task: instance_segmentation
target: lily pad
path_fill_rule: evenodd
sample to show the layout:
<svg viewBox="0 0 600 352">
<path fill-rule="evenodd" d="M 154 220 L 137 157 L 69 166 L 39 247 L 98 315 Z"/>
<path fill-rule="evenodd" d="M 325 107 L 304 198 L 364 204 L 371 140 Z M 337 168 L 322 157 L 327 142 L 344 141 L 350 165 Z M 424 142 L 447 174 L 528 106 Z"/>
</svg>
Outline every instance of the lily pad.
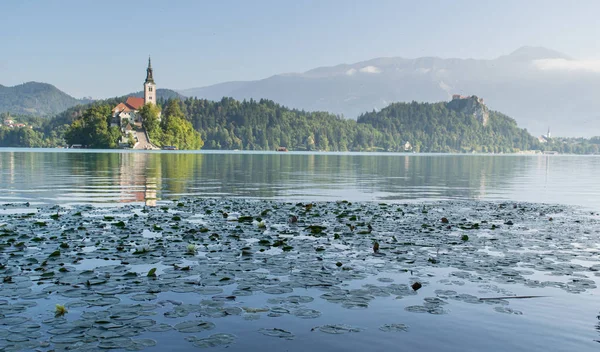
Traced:
<svg viewBox="0 0 600 352">
<path fill-rule="evenodd" d="M 174 326 L 174 329 L 180 332 L 184 333 L 188 333 L 199 332 L 207 330 L 211 330 L 215 328 L 215 323 L 199 320 L 194 320 L 192 321 L 187 321 L 179 323 Z"/>
<path fill-rule="evenodd" d="M 201 348 L 208 348 L 220 346 L 227 346 L 233 344 L 235 341 L 235 335 L 224 333 L 220 333 L 218 334 L 214 334 L 204 338 L 191 337 L 188 341 L 192 342 L 194 346 Z"/>
<path fill-rule="evenodd" d="M 290 332 L 279 328 L 266 329 L 268 328 L 262 328 L 258 331 L 262 334 L 267 336 L 276 337 L 288 340 L 292 340 L 296 337 Z"/>
</svg>

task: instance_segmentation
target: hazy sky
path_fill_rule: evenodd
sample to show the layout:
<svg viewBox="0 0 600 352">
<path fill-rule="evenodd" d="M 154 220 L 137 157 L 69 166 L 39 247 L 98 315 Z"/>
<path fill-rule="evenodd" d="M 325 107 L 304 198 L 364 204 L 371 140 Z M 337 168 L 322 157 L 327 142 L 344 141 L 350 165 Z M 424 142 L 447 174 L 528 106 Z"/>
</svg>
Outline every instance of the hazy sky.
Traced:
<svg viewBox="0 0 600 352">
<path fill-rule="evenodd" d="M 597 23 L 600 1 L 474 0 L 415 1 L 387 0 L 354 1 L 348 0 L 294 0 L 144 1 L 106 0 L 98 1 L 76 0 L 0 0 L 0 85 L 14 85 L 29 81 L 48 82 L 76 97 L 90 96 L 100 98 L 122 95 L 142 88 L 148 54 L 152 55 L 155 79 L 160 88 L 189 88 L 233 80 L 247 80 L 264 78 L 277 73 L 305 71 L 316 67 L 355 62 L 383 56 L 419 57 L 423 56 L 489 58 L 507 54 L 524 45 L 544 46 L 580 59 L 600 59 L 600 27 Z"/>
</svg>

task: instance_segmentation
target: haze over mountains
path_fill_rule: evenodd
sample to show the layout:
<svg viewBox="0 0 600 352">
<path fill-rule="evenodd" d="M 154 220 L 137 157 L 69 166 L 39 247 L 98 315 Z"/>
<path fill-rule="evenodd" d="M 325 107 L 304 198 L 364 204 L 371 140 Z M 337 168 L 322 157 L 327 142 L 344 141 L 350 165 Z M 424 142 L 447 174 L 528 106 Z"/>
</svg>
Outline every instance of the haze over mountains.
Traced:
<svg viewBox="0 0 600 352">
<path fill-rule="evenodd" d="M 576 60 L 556 51 L 539 47 L 523 47 L 510 54 L 490 60 L 425 57 L 413 59 L 399 58 L 379 58 L 357 63 L 318 68 L 302 73 L 281 74 L 255 81 L 239 82 L 228 82 L 204 87 L 179 90 L 183 95 L 217 100 L 226 95 L 238 99 L 254 99 L 267 98 L 287 106 L 311 111 L 322 110 L 354 118 L 367 111 L 379 110 L 393 102 L 404 101 L 435 102 L 451 99 L 452 94 L 475 95 L 482 97 L 491 109 L 500 111 L 516 119 L 519 125 L 536 135 L 544 133 L 551 127 L 553 135 L 568 136 L 600 136 L 600 62 Z"/>
<path fill-rule="evenodd" d="M 519 125 L 535 135 L 545 134 L 549 127 L 554 136 L 582 136 L 587 137 L 600 135 L 600 61 L 576 60 L 556 51 L 539 47 L 523 47 L 510 54 L 490 60 L 426 57 L 413 59 L 399 58 L 378 58 L 357 63 L 318 68 L 302 73 L 281 74 L 254 81 L 222 83 L 205 87 L 178 90 L 158 89 L 158 98 L 172 98 L 181 95 L 217 100 L 225 96 L 241 100 L 267 98 L 285 106 L 312 111 L 326 111 L 355 119 L 362 113 L 383 108 L 394 102 L 428 102 L 449 101 L 453 94 L 476 95 L 483 98 L 490 109 L 499 111 L 516 119 Z M 46 116 L 52 116 L 74 105 L 88 103 L 89 100 L 75 98 L 46 83 L 30 82 L 13 87 L 0 86 L 0 112 Z M 140 96 L 141 92 L 131 94 Z"/>
</svg>

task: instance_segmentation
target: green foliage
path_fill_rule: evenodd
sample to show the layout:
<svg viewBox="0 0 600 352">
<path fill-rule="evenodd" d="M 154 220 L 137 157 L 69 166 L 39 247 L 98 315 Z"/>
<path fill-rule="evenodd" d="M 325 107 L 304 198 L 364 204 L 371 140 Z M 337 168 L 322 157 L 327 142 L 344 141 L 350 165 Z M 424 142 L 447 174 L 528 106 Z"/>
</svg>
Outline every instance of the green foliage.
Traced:
<svg viewBox="0 0 600 352">
<path fill-rule="evenodd" d="M 0 147 L 27 147 L 31 148 L 36 147 L 49 147 L 53 146 L 51 142 L 44 139 L 44 134 L 38 131 L 31 129 L 28 127 L 16 128 L 0 127 Z"/>
<path fill-rule="evenodd" d="M 186 253 L 192 255 L 196 254 L 197 253 L 197 249 L 196 245 L 192 244 L 188 244 L 186 248 Z"/>
<path fill-rule="evenodd" d="M 46 130 L 50 120 L 38 117 L 23 115 L 12 115 L 8 113 L 0 113 L 0 147 L 27 147 L 31 148 L 44 147 L 52 147 L 63 146 L 65 143 L 63 137 L 66 127 L 56 126 L 47 133 Z M 16 124 L 24 124 L 26 127 L 10 127 L 2 125 L 4 120 L 11 120 Z"/>
<path fill-rule="evenodd" d="M 573 138 L 552 138 L 542 145 L 525 130 L 519 128 L 514 120 L 498 112 L 490 111 L 488 124 L 484 126 L 471 115 L 462 113 L 447 103 L 395 103 L 377 112 L 364 113 L 355 121 L 323 112 L 308 112 L 286 108 L 269 100 L 237 101 L 228 97 L 216 102 L 194 98 L 183 99 L 159 100 L 165 108 L 159 121 L 159 106 L 148 104 L 140 110 L 151 141 L 158 146 L 174 145 L 179 149 L 207 149 L 274 150 L 281 146 L 291 150 L 336 151 L 405 151 L 405 141 L 412 145 L 407 151 L 424 152 L 481 152 L 504 153 L 525 150 L 553 150 L 563 153 L 592 154 L 600 152 L 600 136 L 591 139 Z M 98 148 L 114 148 L 120 136 L 118 129 L 109 127 L 110 108 L 123 101 L 123 97 L 90 104 L 86 106 L 75 106 L 49 120 L 30 117 L 10 117 L 34 128 L 18 129 L 0 128 L 0 147 L 51 147 L 65 145 L 65 138 L 69 144 L 80 144 Z"/>
<path fill-rule="evenodd" d="M 152 129 L 148 129 L 151 141 L 159 146 L 175 146 L 181 150 L 196 150 L 201 149 L 204 143 L 199 132 L 195 130 L 193 126 L 186 118 L 180 107 L 180 101 L 174 99 L 167 102 L 167 106 L 163 112 L 161 121 L 159 127 L 154 124 Z M 150 117 L 151 112 L 145 113 Z M 152 124 L 156 122 L 150 119 Z"/>
<path fill-rule="evenodd" d="M 55 316 L 57 317 L 61 317 L 65 315 L 68 311 L 64 305 L 56 304 L 55 307 Z"/>
<path fill-rule="evenodd" d="M 143 124 L 149 134 L 154 133 L 159 126 L 159 117 L 160 109 L 157 105 L 148 103 L 144 105 L 140 110 L 139 113 L 142 117 Z"/>
<path fill-rule="evenodd" d="M 157 268 L 152 268 L 148 271 L 147 276 L 148 277 L 156 277 L 156 272 Z"/>
<path fill-rule="evenodd" d="M 560 153 L 575 154 L 600 154 L 600 136 L 596 136 L 589 139 L 581 138 L 560 138 L 562 137 L 548 139 L 544 146 L 544 150 L 549 151 L 556 151 Z"/>
<path fill-rule="evenodd" d="M 488 124 L 484 126 L 472 115 L 462 113 L 449 107 L 450 103 L 413 103 L 395 103 L 377 112 L 365 113 L 358 118 L 358 123 L 367 124 L 391 136 L 391 144 L 385 146 L 387 150 L 402 151 L 404 146 L 396 144 L 409 141 L 416 152 L 492 152 L 497 153 L 536 149 L 540 148 L 538 141 L 525 130 L 519 128 L 514 120 L 498 112 L 490 111 Z"/>
<path fill-rule="evenodd" d="M 65 133 L 65 139 L 69 145 L 78 144 L 92 148 L 116 148 L 121 134 L 117 126 L 110 127 L 111 109 L 110 105 L 94 105 L 83 112 L 83 115 L 72 123 Z"/>
<path fill-rule="evenodd" d="M 273 150 L 281 146 L 291 150 L 353 151 L 405 151 L 404 145 L 407 140 L 416 152 L 512 152 L 520 150 L 539 149 L 539 142 L 524 130 L 518 128 L 515 121 L 497 112 L 491 112 L 488 125 L 484 126 L 472 116 L 450 109 L 446 103 L 401 103 L 393 104 L 379 112 L 366 113 L 359 117 L 358 122 L 323 112 L 308 112 L 289 109 L 268 100 L 238 102 L 230 98 L 224 98 L 219 102 L 190 98 L 181 102 L 185 115 L 189 117 L 195 128 L 200 131 L 208 149 Z"/>
<path fill-rule="evenodd" d="M 134 147 L 136 142 L 135 139 L 132 134 L 128 134 L 128 144 L 130 148 L 133 148 Z"/>
<path fill-rule="evenodd" d="M 325 151 L 376 150 L 378 145 L 384 139 L 384 135 L 370 126 L 362 125 L 350 120 L 324 112 L 310 112 L 288 109 L 269 100 L 253 100 L 240 102 L 230 98 L 224 98 L 219 102 L 189 98 L 182 102 L 183 110 L 197 130 L 201 133 L 207 149 L 273 150 L 281 146 L 291 150 L 321 150 Z"/>
</svg>

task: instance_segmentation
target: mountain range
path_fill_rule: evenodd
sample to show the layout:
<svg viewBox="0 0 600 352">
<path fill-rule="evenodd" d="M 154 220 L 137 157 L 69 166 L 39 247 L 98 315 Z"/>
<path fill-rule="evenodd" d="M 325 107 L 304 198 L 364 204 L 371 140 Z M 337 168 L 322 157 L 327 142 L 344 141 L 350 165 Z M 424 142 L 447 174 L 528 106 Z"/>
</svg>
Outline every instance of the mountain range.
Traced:
<svg viewBox="0 0 600 352">
<path fill-rule="evenodd" d="M 355 118 L 367 111 L 379 110 L 394 102 L 433 102 L 450 100 L 453 94 L 476 95 L 483 98 L 490 109 L 501 111 L 517 120 L 520 125 L 536 135 L 544 133 L 550 128 L 553 135 L 568 136 L 591 136 L 600 134 L 600 62 L 577 60 L 556 51 L 540 47 L 523 47 L 507 55 L 489 60 L 428 57 L 412 59 L 396 57 L 374 59 L 357 63 L 318 68 L 302 73 L 280 74 L 259 80 L 227 82 L 204 87 L 178 90 L 182 95 L 217 100 L 224 96 L 241 100 L 267 98 L 287 106 L 312 111 L 327 111 L 350 118 Z"/>
<path fill-rule="evenodd" d="M 549 128 L 554 136 L 600 136 L 600 61 L 578 60 L 556 51 L 540 47 L 523 47 L 509 54 L 491 60 L 429 57 L 410 59 L 397 57 L 379 58 L 361 62 L 313 69 L 303 73 L 280 74 L 254 81 L 232 81 L 204 87 L 176 90 L 158 89 L 158 98 L 195 97 L 218 101 L 223 97 L 232 97 L 239 100 L 267 98 L 288 107 L 311 111 L 325 111 L 355 119 L 367 112 L 380 110 L 394 102 L 437 102 L 450 100 L 453 94 L 476 95 L 482 98 L 490 109 L 500 111 L 516 120 L 519 125 L 535 135 L 545 134 Z M 13 87 L 0 86 L 0 112 L 46 116 L 52 116 L 73 106 L 90 102 L 85 99 L 77 99 L 46 83 L 30 82 Z M 140 96 L 141 92 L 130 94 Z"/>
</svg>

